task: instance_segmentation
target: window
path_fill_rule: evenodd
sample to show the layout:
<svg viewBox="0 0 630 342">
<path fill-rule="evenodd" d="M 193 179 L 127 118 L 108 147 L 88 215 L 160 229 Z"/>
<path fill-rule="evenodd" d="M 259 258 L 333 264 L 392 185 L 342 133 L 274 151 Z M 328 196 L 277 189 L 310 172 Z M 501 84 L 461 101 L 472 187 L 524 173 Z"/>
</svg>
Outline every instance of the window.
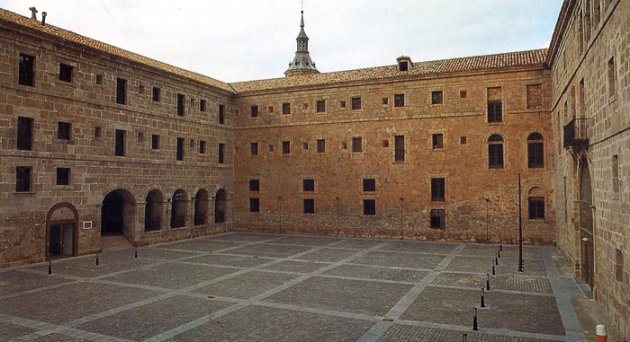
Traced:
<svg viewBox="0 0 630 342">
<path fill-rule="evenodd" d="M 326 143 L 325 139 L 317 139 L 316 142 L 317 148 L 317 152 L 320 153 L 324 153 L 326 150 Z"/>
<path fill-rule="evenodd" d="M 269 152 L 273 152 L 274 150 L 274 146 L 273 144 L 269 144 L 268 146 Z"/>
<path fill-rule="evenodd" d="M 257 179 L 252 179 L 250 180 L 249 181 L 249 191 L 256 192 L 260 191 L 260 181 Z"/>
<path fill-rule="evenodd" d="M 466 145 L 467 143 L 467 137 L 465 136 L 460 136 L 460 144 L 462 145 Z"/>
<path fill-rule="evenodd" d="M 250 142 L 250 153 L 253 157 L 254 156 L 258 155 L 258 143 L 256 142 Z"/>
<path fill-rule="evenodd" d="M 304 150 L 308 150 L 309 148 L 309 144 L 306 142 L 303 143 L 303 148 Z"/>
<path fill-rule="evenodd" d="M 201 112 L 206 112 L 207 104 L 207 103 L 205 99 L 200 99 L 199 104 L 200 106 L 199 107 Z"/>
<path fill-rule="evenodd" d="M 612 174 L 613 192 L 618 193 L 619 193 L 620 189 L 619 168 L 619 156 L 617 155 L 613 155 L 612 158 Z"/>
<path fill-rule="evenodd" d="M 362 138 L 360 137 L 353 137 L 352 140 L 352 152 L 362 152 Z"/>
<path fill-rule="evenodd" d="M 616 281 L 622 282 L 623 280 L 624 262 L 623 251 L 619 249 L 615 248 L 615 277 Z"/>
<path fill-rule="evenodd" d="M 376 213 L 376 201 L 373 199 L 364 199 L 363 202 L 363 215 L 375 215 Z"/>
<path fill-rule="evenodd" d="M 185 95 L 181 94 L 177 94 L 177 115 L 180 116 L 184 116 L 185 112 Z"/>
<path fill-rule="evenodd" d="M 363 181 L 363 191 L 366 192 L 375 192 L 376 190 L 376 183 L 375 179 L 371 178 L 364 178 Z"/>
<path fill-rule="evenodd" d="M 126 79 L 118 78 L 117 77 L 116 90 L 116 103 L 119 104 L 125 105 L 126 103 L 126 99 L 127 81 Z"/>
<path fill-rule="evenodd" d="M 69 185 L 70 183 L 70 168 L 57 168 L 56 171 L 56 185 Z"/>
<path fill-rule="evenodd" d="M 445 201 L 445 179 L 443 178 L 432 178 L 431 181 L 431 200 L 434 201 L 438 201 L 442 202 Z"/>
<path fill-rule="evenodd" d="M 125 154 L 125 143 L 126 131 L 117 129 L 115 132 L 115 156 L 124 156 Z"/>
<path fill-rule="evenodd" d="M 389 103 L 389 99 L 388 97 L 384 97 L 383 99 L 382 97 L 382 104 L 383 106 L 387 106 Z"/>
<path fill-rule="evenodd" d="M 445 227 L 445 210 L 443 209 L 431 209 L 430 214 L 430 228 L 435 229 L 444 229 Z"/>
<path fill-rule="evenodd" d="M 431 102 L 433 105 L 438 104 L 442 104 L 443 102 L 443 92 L 441 91 L 432 91 L 431 96 Z"/>
<path fill-rule="evenodd" d="M 274 107 L 272 106 L 268 106 L 268 113 L 271 114 L 274 112 Z"/>
<path fill-rule="evenodd" d="M 582 78 L 579 83 L 579 98 L 580 114 L 582 115 L 577 115 L 583 117 L 584 117 L 586 112 L 585 103 L 585 86 L 584 79 Z"/>
<path fill-rule="evenodd" d="M 394 107 L 404 107 L 405 105 L 405 95 L 403 94 L 395 94 L 394 97 Z"/>
<path fill-rule="evenodd" d="M 96 79 L 95 81 L 97 85 L 102 85 L 103 83 L 103 75 L 99 74 L 96 74 Z"/>
<path fill-rule="evenodd" d="M 500 87 L 496 87 L 492 88 L 487 88 L 487 117 L 488 123 L 493 123 L 502 122 L 502 92 Z"/>
<path fill-rule="evenodd" d="M 200 140 L 199 143 L 199 153 L 201 154 L 205 154 L 206 152 L 206 141 Z"/>
<path fill-rule="evenodd" d="M 615 97 L 616 89 L 616 71 L 614 57 L 608 61 L 608 84 L 609 96 L 611 99 L 614 95 Z"/>
<path fill-rule="evenodd" d="M 66 122 L 58 122 L 58 127 L 57 138 L 61 140 L 70 140 L 71 138 L 71 124 Z"/>
<path fill-rule="evenodd" d="M 249 211 L 255 213 L 260 212 L 260 207 L 259 198 L 250 198 L 249 201 Z"/>
<path fill-rule="evenodd" d="M 282 153 L 285 154 L 290 154 L 290 141 L 283 141 L 282 144 Z"/>
<path fill-rule="evenodd" d="M 539 133 L 532 133 L 527 137 L 528 153 L 528 168 L 540 168 L 544 167 L 544 153 L 543 136 Z"/>
<path fill-rule="evenodd" d="M 399 61 L 398 63 L 399 71 L 408 71 L 408 65 L 409 65 L 408 61 Z"/>
<path fill-rule="evenodd" d="M 542 108 L 542 88 L 541 84 L 536 84 L 532 85 L 526 85 L 527 103 L 527 109 L 538 109 Z"/>
<path fill-rule="evenodd" d="M 382 147 L 385 148 L 389 147 L 389 140 L 386 139 L 382 141 Z"/>
<path fill-rule="evenodd" d="M 152 134 L 151 139 L 151 147 L 154 151 L 155 150 L 159 149 L 159 135 L 153 134 Z"/>
<path fill-rule="evenodd" d="M 405 159 L 405 140 L 403 135 L 396 135 L 394 141 L 395 145 L 394 147 L 395 149 L 394 154 L 395 152 L 394 160 L 397 161 L 404 161 Z"/>
<path fill-rule="evenodd" d="M 225 106 L 221 104 L 220 106 L 219 104 L 219 114 L 218 118 L 219 124 L 225 124 Z"/>
<path fill-rule="evenodd" d="M 30 118 L 22 117 L 18 117 L 17 138 L 17 150 L 32 150 L 33 134 L 33 127 L 34 119 Z"/>
<path fill-rule="evenodd" d="M 223 143 L 219 143 L 218 146 L 218 162 L 219 164 L 223 164 L 225 161 L 225 144 Z"/>
<path fill-rule="evenodd" d="M 98 126 L 96 126 L 94 130 L 94 138 L 96 139 L 100 139 L 102 136 L 102 128 Z"/>
<path fill-rule="evenodd" d="M 257 105 L 254 105 L 250 107 L 250 116 L 253 117 L 258 117 L 259 111 L 259 109 Z"/>
<path fill-rule="evenodd" d="M 489 168 L 503 168 L 504 164 L 503 153 L 503 139 L 499 134 L 495 134 L 490 136 L 488 140 L 488 156 Z"/>
<path fill-rule="evenodd" d="M 139 83 L 138 92 L 139 94 L 143 95 L 145 91 L 145 89 L 144 85 L 140 84 Z"/>
<path fill-rule="evenodd" d="M 73 67 L 69 65 L 62 63 L 60 63 L 59 68 L 59 80 L 66 82 L 72 82 L 72 75 Z"/>
<path fill-rule="evenodd" d="M 326 111 L 326 105 L 325 100 L 318 100 L 316 103 L 316 111 L 317 113 L 321 113 Z"/>
<path fill-rule="evenodd" d="M 282 114 L 291 114 L 291 108 L 290 103 L 282 103 Z"/>
<path fill-rule="evenodd" d="M 313 199 L 304 199 L 303 202 L 303 213 L 308 214 L 314 214 L 315 212 L 315 200 Z"/>
<path fill-rule="evenodd" d="M 443 134 L 441 133 L 434 133 L 436 134 L 432 134 L 432 148 L 435 149 L 442 149 L 443 147 Z"/>
<path fill-rule="evenodd" d="M 313 179 L 304 179 L 303 182 L 303 191 L 306 192 L 313 192 L 315 187 L 314 183 L 315 184 Z"/>
<path fill-rule="evenodd" d="M 32 167 L 26 166 L 17 166 L 16 169 L 16 192 L 31 192 L 31 185 Z"/>
<path fill-rule="evenodd" d="M 153 87 L 152 90 L 152 100 L 155 102 L 159 102 L 161 99 L 161 89 L 157 87 Z"/>
<path fill-rule="evenodd" d="M 361 97 L 354 97 L 352 98 L 351 99 L 351 109 L 353 110 L 357 110 L 361 109 L 362 105 L 361 101 Z"/>
<path fill-rule="evenodd" d="M 35 57 L 21 53 L 19 55 L 19 81 L 18 79 L 19 84 L 34 87 L 34 67 Z"/>
<path fill-rule="evenodd" d="M 184 138 L 177 138 L 176 145 L 176 160 L 181 161 L 184 159 Z"/>
<path fill-rule="evenodd" d="M 460 90 L 460 98 L 467 98 L 467 91 L 465 90 Z"/>
<path fill-rule="evenodd" d="M 529 215 L 529 219 L 544 219 L 545 217 L 545 204 L 544 197 L 529 197 L 528 200 Z"/>
<path fill-rule="evenodd" d="M 346 107 L 346 102 L 345 100 L 341 100 L 340 103 L 340 107 L 341 109 L 345 109 Z"/>
</svg>

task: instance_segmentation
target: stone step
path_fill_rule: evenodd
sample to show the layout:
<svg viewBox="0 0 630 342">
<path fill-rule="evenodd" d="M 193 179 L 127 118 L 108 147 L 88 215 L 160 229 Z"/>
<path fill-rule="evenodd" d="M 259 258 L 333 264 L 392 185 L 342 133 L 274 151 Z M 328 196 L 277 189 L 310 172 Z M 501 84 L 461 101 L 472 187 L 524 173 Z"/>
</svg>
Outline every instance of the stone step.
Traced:
<svg viewBox="0 0 630 342">
<path fill-rule="evenodd" d="M 109 250 L 113 250 L 125 248 L 132 247 L 131 242 L 125 237 L 121 235 L 115 235 L 111 236 L 101 236 L 100 243 L 102 251 Z"/>
</svg>

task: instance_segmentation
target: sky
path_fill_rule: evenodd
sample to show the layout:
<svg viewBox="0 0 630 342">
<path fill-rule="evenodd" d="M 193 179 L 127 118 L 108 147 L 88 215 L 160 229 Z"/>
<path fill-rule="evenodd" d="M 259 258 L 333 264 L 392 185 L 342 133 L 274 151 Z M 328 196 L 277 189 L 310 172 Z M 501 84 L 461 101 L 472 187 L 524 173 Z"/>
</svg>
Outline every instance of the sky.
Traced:
<svg viewBox="0 0 630 342">
<path fill-rule="evenodd" d="M 89 0 L 0 0 L 0 7 L 30 17 L 29 7 L 35 6 L 40 13 L 46 10 L 48 23 L 154 59 L 227 82 L 232 82 L 282 77 L 294 55 L 299 27 L 301 2 L 296 0 Z M 307 0 L 303 3 L 305 15 L 305 30 L 310 39 L 309 44 L 310 55 L 321 73 L 396 64 L 396 57 L 408 55 L 414 62 L 524 50 L 548 47 L 563 0 Z"/>
</svg>

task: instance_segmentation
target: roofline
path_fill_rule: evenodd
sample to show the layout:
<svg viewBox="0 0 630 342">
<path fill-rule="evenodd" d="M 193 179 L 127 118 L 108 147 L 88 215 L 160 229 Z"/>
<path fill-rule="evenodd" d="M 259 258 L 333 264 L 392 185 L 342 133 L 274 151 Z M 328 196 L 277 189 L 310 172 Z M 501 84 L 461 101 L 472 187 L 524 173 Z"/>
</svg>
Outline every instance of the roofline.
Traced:
<svg viewBox="0 0 630 342">
<path fill-rule="evenodd" d="M 547 66 L 551 67 L 555 60 L 560 48 L 560 46 L 569 23 L 570 18 L 573 11 L 577 4 L 577 0 L 564 0 L 563 4 L 560 11 L 552 37 L 550 44 L 549 50 L 546 61 Z"/>
</svg>

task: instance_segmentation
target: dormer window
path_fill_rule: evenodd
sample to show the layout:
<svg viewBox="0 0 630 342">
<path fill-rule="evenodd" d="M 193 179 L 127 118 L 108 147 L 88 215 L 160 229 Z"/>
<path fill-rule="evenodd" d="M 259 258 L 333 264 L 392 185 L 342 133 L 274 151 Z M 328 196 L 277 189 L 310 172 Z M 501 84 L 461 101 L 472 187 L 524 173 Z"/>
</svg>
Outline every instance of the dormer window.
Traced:
<svg viewBox="0 0 630 342">
<path fill-rule="evenodd" d="M 402 56 L 398 58 L 397 57 L 398 69 L 400 71 L 408 71 L 413 65 L 410 58 L 406 56 Z"/>
</svg>

